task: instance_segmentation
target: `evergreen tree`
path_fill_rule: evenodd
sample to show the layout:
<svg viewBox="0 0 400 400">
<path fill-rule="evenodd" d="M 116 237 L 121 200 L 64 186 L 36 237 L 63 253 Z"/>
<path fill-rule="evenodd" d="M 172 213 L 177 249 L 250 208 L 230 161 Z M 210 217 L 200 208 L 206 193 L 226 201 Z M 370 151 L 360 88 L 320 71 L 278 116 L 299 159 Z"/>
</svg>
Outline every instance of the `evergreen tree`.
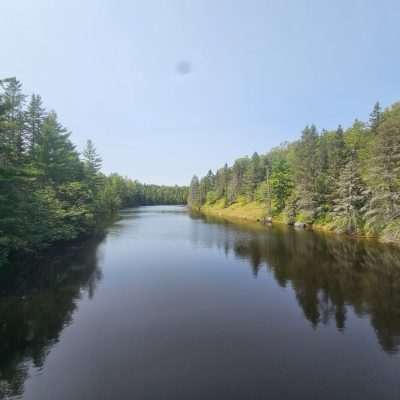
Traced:
<svg viewBox="0 0 400 400">
<path fill-rule="evenodd" d="M 24 127 L 23 108 L 26 96 L 22 92 L 22 84 L 15 78 L 9 78 L 2 80 L 0 80 L 1 98 L 3 117 L 0 135 L 1 157 L 4 163 L 14 164 L 23 162 L 26 140 L 24 133 Z"/>
<path fill-rule="evenodd" d="M 23 132 L 23 109 L 25 97 L 22 93 L 20 82 L 14 78 L 10 78 L 0 81 L 0 216 L 0 265 L 7 257 L 10 251 L 26 245 L 33 227 L 30 226 L 28 217 L 32 214 L 34 203 L 31 185 L 31 172 L 26 168 L 25 147 L 25 142 Z"/>
<path fill-rule="evenodd" d="M 278 213 L 282 212 L 286 205 L 286 200 L 290 195 L 292 191 L 293 187 L 293 183 L 290 169 L 289 165 L 287 161 L 282 159 L 275 162 L 272 167 L 272 172 L 270 180 L 270 184 L 275 205 Z"/>
<path fill-rule="evenodd" d="M 50 112 L 43 122 L 35 156 L 35 161 L 41 173 L 43 179 L 48 182 L 56 183 L 60 183 L 78 178 L 82 171 L 82 165 L 75 147 L 69 139 L 70 133 L 59 123 L 55 112 Z"/>
<path fill-rule="evenodd" d="M 295 162 L 296 166 L 295 173 L 296 186 L 299 193 L 299 208 L 302 210 L 305 222 L 313 222 L 317 215 L 319 198 L 318 197 L 318 169 L 320 164 L 319 161 L 319 142 L 318 133 L 315 126 L 313 124 L 311 127 L 307 126 L 303 131 L 301 141 L 296 145 L 295 156 Z"/>
<path fill-rule="evenodd" d="M 121 207 L 143 204 L 186 204 L 188 192 L 187 187 L 173 187 L 141 184 L 115 174 L 106 177 L 100 173 L 101 160 L 90 140 L 85 149 L 82 162 L 69 138 L 70 134 L 59 122 L 54 112 L 46 113 L 42 106 L 40 96 L 33 95 L 27 107 L 20 83 L 14 78 L 0 80 L 0 266 L 13 255 L 28 251 L 37 250 L 56 241 L 69 240 L 98 229 Z"/>
<path fill-rule="evenodd" d="M 250 162 L 245 170 L 243 174 L 243 193 L 249 201 L 252 201 L 254 198 L 255 189 L 257 185 L 256 170 L 256 166 L 252 163 L 254 162 Z"/>
<path fill-rule="evenodd" d="M 206 176 L 201 179 L 200 182 L 200 200 L 201 204 L 205 203 L 207 199 L 207 193 L 213 190 L 214 188 L 215 182 L 215 178 L 213 172 L 209 170 Z"/>
<path fill-rule="evenodd" d="M 273 213 L 273 193 L 271 183 L 271 179 L 269 178 L 269 174 L 267 171 L 267 174 L 266 181 L 262 182 L 258 187 L 256 193 L 256 199 L 261 202 L 265 203 L 265 216 L 270 217 L 272 217 Z"/>
<path fill-rule="evenodd" d="M 193 208 L 199 208 L 201 205 L 200 190 L 200 186 L 198 177 L 195 174 L 192 179 L 190 184 L 189 191 L 188 200 L 188 204 Z"/>
<path fill-rule="evenodd" d="M 262 182 L 264 173 L 263 172 L 263 166 L 262 166 L 260 157 L 256 151 L 248 162 L 243 174 L 243 192 L 249 201 L 254 200 L 255 190 L 258 184 Z"/>
<path fill-rule="evenodd" d="M 334 205 L 332 213 L 335 226 L 339 229 L 351 234 L 357 232 L 361 231 L 363 223 L 363 208 L 366 202 L 365 186 L 359 174 L 356 151 L 353 150 L 349 160 L 342 171 L 338 180 Z"/>
<path fill-rule="evenodd" d="M 390 239 L 400 240 L 400 104 L 395 105 L 381 114 L 379 103 L 377 103 L 371 116 L 370 123 L 371 129 L 366 129 L 366 124 L 356 120 L 352 126 L 345 131 L 340 125 L 335 131 L 324 131 L 319 135 L 315 126 L 307 126 L 298 142 L 281 146 L 260 157 L 256 152 L 251 158 L 246 157 L 236 160 L 232 167 L 225 166 L 216 172 L 214 188 L 204 193 L 206 180 L 202 179 L 202 202 L 205 197 L 210 205 L 218 199 L 225 198 L 227 207 L 236 202 L 239 206 L 254 199 L 265 204 L 267 216 L 278 215 L 289 223 L 299 222 L 314 223 L 317 218 L 319 224 L 332 223 L 336 229 L 353 233 L 363 230 L 367 233 L 374 233 Z M 377 130 L 377 135 L 373 134 L 372 128 Z"/>
<path fill-rule="evenodd" d="M 88 140 L 85 148 L 83 152 L 83 161 L 87 178 L 90 180 L 94 179 L 98 174 L 101 168 L 102 164 L 102 160 L 100 156 L 99 156 L 93 143 L 91 140 Z"/>
<path fill-rule="evenodd" d="M 400 110 L 400 104 L 396 104 L 386 115 L 385 118 L 378 127 L 377 136 L 369 171 L 370 189 L 371 196 L 366 216 L 369 228 L 377 230 L 383 229 L 385 225 L 394 223 L 399 220 L 400 216 Z"/>
<path fill-rule="evenodd" d="M 244 195 L 246 194 L 245 189 L 245 174 L 249 167 L 250 163 L 250 159 L 246 156 L 235 161 L 232 170 L 233 177 L 235 182 L 233 196 L 235 200 L 239 195 Z"/>
<path fill-rule="evenodd" d="M 28 105 L 27 109 L 25 113 L 25 125 L 26 135 L 29 145 L 29 149 L 31 153 L 33 153 L 36 145 L 38 144 L 39 140 L 40 133 L 44 120 L 46 116 L 45 111 L 42 104 L 42 100 L 40 96 L 33 94 Z"/>
<path fill-rule="evenodd" d="M 232 204 L 237 198 L 240 192 L 241 182 L 241 176 L 238 170 L 238 169 L 233 168 L 232 171 L 230 179 L 229 179 L 226 191 L 226 197 L 228 204 Z"/>
<path fill-rule="evenodd" d="M 89 175 L 95 175 L 100 171 L 102 163 L 102 159 L 101 158 L 98 154 L 92 141 L 88 140 L 85 148 L 83 152 L 83 158 L 86 170 Z"/>
<path fill-rule="evenodd" d="M 376 134 L 378 132 L 378 128 L 380 124 L 382 121 L 382 114 L 380 104 L 379 102 L 376 102 L 371 113 L 370 114 L 369 121 L 369 125 L 372 131 L 372 132 Z"/>
<path fill-rule="evenodd" d="M 226 197 L 227 193 L 227 189 L 228 185 L 230 172 L 227 164 L 225 163 L 224 167 L 218 170 L 215 177 L 215 190 L 217 198 Z"/>
<path fill-rule="evenodd" d="M 329 175 L 334 182 L 339 176 L 343 168 L 346 161 L 346 146 L 344 138 L 344 132 L 340 124 L 338 128 L 334 133 L 333 138 L 330 144 L 329 153 Z"/>
</svg>

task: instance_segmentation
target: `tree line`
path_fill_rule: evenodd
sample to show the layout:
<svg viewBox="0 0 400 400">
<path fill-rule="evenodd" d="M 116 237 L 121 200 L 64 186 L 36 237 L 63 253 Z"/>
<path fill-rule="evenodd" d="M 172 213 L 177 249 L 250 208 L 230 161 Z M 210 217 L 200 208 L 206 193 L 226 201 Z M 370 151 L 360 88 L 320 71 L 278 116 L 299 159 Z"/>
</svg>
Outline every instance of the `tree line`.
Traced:
<svg viewBox="0 0 400 400">
<path fill-rule="evenodd" d="M 33 251 L 54 242 L 74 239 L 81 235 L 94 233 L 122 207 L 146 204 L 185 204 L 187 195 L 187 187 L 148 185 L 114 174 L 106 176 L 101 172 L 102 159 L 97 153 L 93 142 L 88 140 L 85 150 L 80 154 L 70 139 L 70 133 L 60 122 L 55 111 L 46 111 L 39 95 L 34 94 L 29 97 L 22 92 L 22 84 L 15 78 L 0 79 L 0 264 L 5 262 L 10 255 L 22 251 Z"/>
<path fill-rule="evenodd" d="M 337 129 L 318 131 L 315 125 L 306 126 L 299 140 L 284 144 L 263 155 L 255 153 L 250 157 L 244 157 L 236 160 L 232 166 L 225 165 L 214 173 L 210 170 L 207 175 L 201 178 L 194 176 L 190 184 L 188 202 L 191 207 L 200 208 L 204 205 L 219 207 L 227 207 L 235 203 L 257 202 L 264 208 L 266 217 L 290 224 L 297 222 L 322 225 L 339 232 L 361 235 L 379 236 L 389 240 L 400 240 L 400 102 L 384 110 L 376 103 L 367 122 L 356 120 L 346 131 L 339 125 Z"/>
</svg>

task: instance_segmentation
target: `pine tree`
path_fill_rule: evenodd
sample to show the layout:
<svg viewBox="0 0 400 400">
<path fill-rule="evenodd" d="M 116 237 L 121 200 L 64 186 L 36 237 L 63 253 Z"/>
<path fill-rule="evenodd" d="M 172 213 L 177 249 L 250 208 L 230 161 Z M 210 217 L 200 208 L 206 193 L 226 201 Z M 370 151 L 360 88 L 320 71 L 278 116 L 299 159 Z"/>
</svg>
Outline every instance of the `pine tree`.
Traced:
<svg viewBox="0 0 400 400">
<path fill-rule="evenodd" d="M 55 112 L 50 112 L 43 122 L 39 139 L 35 153 L 35 163 L 41 172 L 43 180 L 52 183 L 60 183 L 73 180 L 78 177 L 82 170 L 82 165 L 74 146 L 69 139 L 70 133 L 59 123 Z"/>
<path fill-rule="evenodd" d="M 262 182 L 264 173 L 263 168 L 260 157 L 256 152 L 252 155 L 251 159 L 247 161 L 247 165 L 243 173 L 243 193 L 249 201 L 254 200 L 256 188 L 258 184 Z"/>
<path fill-rule="evenodd" d="M 400 112 L 400 104 L 396 104 L 390 111 L 385 114 L 385 118 L 378 127 L 377 136 L 373 155 L 370 162 L 369 175 L 371 196 L 366 216 L 369 228 L 375 227 L 378 230 L 400 218 Z"/>
<path fill-rule="evenodd" d="M 95 227 L 103 226 L 108 217 L 117 211 L 119 207 L 138 204 L 181 203 L 186 201 L 188 191 L 187 187 L 170 187 L 140 184 L 114 174 L 106 178 L 100 173 L 101 161 L 92 143 L 88 142 L 82 161 L 69 138 L 70 134 L 59 122 L 54 112 L 46 113 L 41 104 L 41 97 L 32 95 L 29 105 L 25 107 L 25 96 L 22 92 L 21 84 L 14 78 L 0 80 L 0 265 L 8 260 L 11 254 L 18 254 L 26 250 L 37 250 L 55 241 L 72 239 L 83 233 L 92 232 Z"/>
<path fill-rule="evenodd" d="M 378 133 L 378 128 L 380 124 L 382 121 L 382 114 L 380 104 L 379 102 L 376 102 L 371 113 L 370 114 L 369 121 L 369 125 L 373 133 Z"/>
<path fill-rule="evenodd" d="M 240 188 L 241 184 L 240 175 L 233 169 L 232 168 L 232 173 L 227 185 L 226 193 L 226 197 L 228 204 L 230 204 L 234 203 L 237 198 L 237 197 L 240 192 Z"/>
<path fill-rule="evenodd" d="M 22 84 L 15 78 L 8 78 L 0 81 L 1 99 L 3 114 L 3 118 L 0 133 L 0 153 L 1 161 L 12 165 L 21 164 L 23 161 L 26 142 L 26 138 L 24 136 L 24 127 L 23 108 L 26 96 L 22 92 Z"/>
<path fill-rule="evenodd" d="M 289 197 L 293 188 L 293 185 L 291 173 L 289 165 L 287 161 L 283 159 L 275 161 L 272 167 L 272 172 L 270 180 L 270 185 L 271 187 L 275 205 L 278 213 L 282 212 L 285 207 L 287 198 Z"/>
<path fill-rule="evenodd" d="M 217 198 L 226 197 L 227 193 L 227 189 L 229 178 L 229 174 L 230 174 L 228 165 L 225 163 L 224 167 L 218 170 L 215 177 L 215 189 Z"/>
<path fill-rule="evenodd" d="M 329 159 L 329 175 L 334 182 L 339 176 L 343 168 L 346 161 L 346 147 L 344 137 L 344 132 L 340 124 L 334 134 L 333 139 L 330 144 Z"/>
<path fill-rule="evenodd" d="M 32 183 L 34 179 L 31 172 L 27 167 L 25 150 L 25 146 L 23 109 L 25 97 L 22 93 L 22 84 L 14 78 L 10 78 L 0 81 L 0 215 L 0 265 L 10 251 L 23 246 L 30 240 L 33 228 L 30 223 L 30 217 L 34 210 L 34 203 Z"/>
<path fill-rule="evenodd" d="M 86 146 L 83 152 L 83 159 L 87 173 L 90 175 L 95 175 L 100 171 L 102 164 L 102 160 L 100 156 L 99 156 L 93 143 L 91 140 L 87 140 Z"/>
<path fill-rule="evenodd" d="M 258 188 L 257 190 L 256 197 L 258 201 L 260 201 L 264 202 L 265 206 L 265 216 L 268 217 L 272 217 L 273 213 L 273 194 L 269 172 L 267 171 L 266 181 L 261 183 Z"/>
<path fill-rule="evenodd" d="M 252 163 L 254 162 L 250 162 L 245 170 L 243 174 L 243 193 L 246 197 L 248 201 L 252 201 L 254 199 L 255 189 L 257 185 L 256 166 Z"/>
<path fill-rule="evenodd" d="M 83 159 L 85 175 L 89 185 L 90 189 L 94 191 L 97 191 L 102 182 L 102 178 L 99 173 L 102 165 L 102 160 L 100 156 L 99 156 L 93 143 L 91 140 L 88 140 L 85 148 L 83 152 Z"/>
<path fill-rule="evenodd" d="M 250 161 L 248 157 L 244 157 L 236 160 L 231 170 L 227 186 L 227 193 L 226 195 L 228 203 L 232 203 L 236 201 L 239 195 L 246 195 L 246 190 L 245 173 L 249 166 Z"/>
<path fill-rule="evenodd" d="M 296 145 L 295 156 L 295 165 L 296 163 L 295 176 L 296 184 L 299 195 L 299 202 L 298 204 L 303 213 L 304 221 L 309 223 L 313 222 L 317 215 L 319 199 L 318 186 L 318 176 L 320 164 L 319 159 L 319 140 L 318 133 L 315 126 L 313 124 L 311 127 L 307 126 L 303 131 L 301 141 Z"/>
<path fill-rule="evenodd" d="M 322 215 L 331 212 L 336 193 L 337 182 L 342 171 L 346 163 L 347 157 L 347 149 L 345 141 L 345 135 L 342 127 L 340 124 L 337 129 L 331 132 L 325 131 L 320 138 L 320 158 L 321 166 L 317 180 L 317 185 L 319 196 L 319 204 L 318 213 Z"/>
<path fill-rule="evenodd" d="M 28 107 L 25 113 L 25 127 L 27 139 L 29 143 L 29 149 L 32 155 L 35 148 L 39 141 L 40 131 L 46 116 L 45 111 L 42 105 L 42 100 L 40 96 L 33 94 L 31 97 Z"/>
<path fill-rule="evenodd" d="M 207 194 L 214 189 L 215 182 L 215 178 L 213 173 L 210 169 L 206 176 L 201 179 L 200 182 L 200 198 L 201 204 L 204 204 L 207 200 Z"/>
<path fill-rule="evenodd" d="M 192 178 L 189 189 L 188 202 L 189 206 L 193 208 L 200 208 L 201 206 L 200 191 L 200 186 L 198 177 L 196 175 Z"/>
<path fill-rule="evenodd" d="M 349 160 L 342 171 L 338 180 L 332 214 L 335 226 L 339 229 L 351 234 L 360 231 L 363 223 L 362 219 L 363 215 L 363 208 L 366 202 L 365 186 L 358 171 L 357 155 L 355 150 L 353 150 Z"/>
</svg>

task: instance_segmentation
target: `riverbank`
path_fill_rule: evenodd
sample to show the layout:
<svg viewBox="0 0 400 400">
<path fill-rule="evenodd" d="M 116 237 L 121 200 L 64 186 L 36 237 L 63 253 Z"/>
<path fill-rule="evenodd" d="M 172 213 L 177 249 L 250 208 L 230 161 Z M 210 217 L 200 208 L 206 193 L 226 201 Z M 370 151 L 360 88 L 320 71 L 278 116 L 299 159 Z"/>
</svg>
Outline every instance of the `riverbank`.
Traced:
<svg viewBox="0 0 400 400">
<path fill-rule="evenodd" d="M 103 218 L 98 218 L 96 224 L 89 229 L 81 232 L 75 236 L 68 239 L 49 240 L 45 242 L 39 242 L 34 244 L 30 244 L 17 249 L 9 249 L 6 247 L 0 247 L 0 271 L 6 270 L 11 265 L 38 264 L 42 259 L 51 258 L 52 254 L 69 249 L 80 247 L 82 243 L 93 241 L 100 240 L 105 236 L 108 229 L 111 225 L 120 219 L 119 212 L 114 212 L 112 213 L 103 215 Z"/>
<path fill-rule="evenodd" d="M 233 222 L 247 222 L 260 223 L 266 219 L 266 208 L 263 203 L 254 201 L 247 203 L 239 202 L 226 206 L 224 202 L 220 200 L 212 204 L 204 204 L 198 211 L 206 215 L 224 218 Z M 329 222 L 325 223 L 316 222 L 311 226 L 313 230 L 336 235 L 345 235 L 349 237 L 356 238 L 374 239 L 384 243 L 391 243 L 396 245 L 400 245 L 400 238 L 397 232 L 397 228 L 384 230 L 380 236 L 366 233 L 361 234 L 347 235 L 343 232 L 338 230 Z M 288 225 L 283 214 L 273 217 L 273 223 L 275 224 Z"/>
<path fill-rule="evenodd" d="M 212 205 L 206 204 L 201 207 L 199 211 L 203 213 L 208 215 L 221 217 L 233 219 L 237 219 L 254 222 L 258 222 L 262 221 L 265 217 L 265 206 L 261 203 L 257 202 L 241 203 L 234 203 L 226 208 L 224 201 L 218 201 Z"/>
</svg>

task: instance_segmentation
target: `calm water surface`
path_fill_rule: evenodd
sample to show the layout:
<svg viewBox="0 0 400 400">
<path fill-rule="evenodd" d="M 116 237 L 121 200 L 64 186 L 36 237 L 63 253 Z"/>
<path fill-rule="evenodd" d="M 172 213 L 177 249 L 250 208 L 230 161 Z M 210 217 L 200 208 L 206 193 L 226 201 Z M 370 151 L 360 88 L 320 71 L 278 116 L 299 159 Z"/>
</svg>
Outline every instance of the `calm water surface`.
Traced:
<svg viewBox="0 0 400 400">
<path fill-rule="evenodd" d="M 400 399 L 400 251 L 394 247 L 282 228 L 236 225 L 188 214 L 183 207 L 142 207 L 122 212 L 122 218 L 110 228 L 105 238 L 91 241 L 42 259 L 39 265 L 16 266 L 0 273 L 0 398 L 36 400 L 167 399 L 325 399 Z"/>
</svg>

